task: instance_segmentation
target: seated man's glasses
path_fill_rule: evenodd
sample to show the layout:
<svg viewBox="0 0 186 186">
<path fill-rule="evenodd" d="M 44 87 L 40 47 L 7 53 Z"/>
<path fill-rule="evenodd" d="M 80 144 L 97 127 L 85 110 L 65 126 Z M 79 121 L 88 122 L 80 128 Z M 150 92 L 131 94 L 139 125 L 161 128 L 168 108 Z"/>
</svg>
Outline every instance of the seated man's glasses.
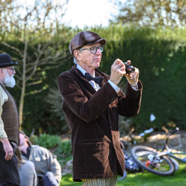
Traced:
<svg viewBox="0 0 186 186">
<path fill-rule="evenodd" d="M 79 51 L 87 50 L 91 50 L 89 51 L 93 54 L 97 53 L 98 48 L 100 51 L 101 52 L 103 52 L 103 46 L 98 46 L 100 47 L 96 47 L 84 48 L 80 49 Z"/>
</svg>

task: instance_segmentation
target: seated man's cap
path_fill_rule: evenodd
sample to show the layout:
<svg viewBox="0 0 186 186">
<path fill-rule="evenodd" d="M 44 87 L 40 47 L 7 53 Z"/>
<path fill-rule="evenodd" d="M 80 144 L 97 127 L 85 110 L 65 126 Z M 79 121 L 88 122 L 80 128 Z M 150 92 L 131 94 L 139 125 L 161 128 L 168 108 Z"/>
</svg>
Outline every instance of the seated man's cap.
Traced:
<svg viewBox="0 0 186 186">
<path fill-rule="evenodd" d="M 84 31 L 80 32 L 76 35 L 74 36 L 69 45 L 69 49 L 71 54 L 73 54 L 74 50 L 78 50 L 79 49 L 85 45 L 91 45 L 96 43 L 100 43 L 103 47 L 106 43 L 106 40 L 102 38 L 97 34 L 93 32 L 89 31 Z"/>
<path fill-rule="evenodd" d="M 0 54 L 0 68 L 11 66 L 13 66 L 19 64 L 17 62 L 13 62 L 9 54 Z"/>
</svg>

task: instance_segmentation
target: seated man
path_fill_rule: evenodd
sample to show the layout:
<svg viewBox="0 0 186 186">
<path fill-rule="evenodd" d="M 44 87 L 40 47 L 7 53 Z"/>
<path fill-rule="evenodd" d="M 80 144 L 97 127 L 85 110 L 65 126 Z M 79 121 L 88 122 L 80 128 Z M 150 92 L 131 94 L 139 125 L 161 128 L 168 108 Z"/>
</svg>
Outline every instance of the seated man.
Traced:
<svg viewBox="0 0 186 186">
<path fill-rule="evenodd" d="M 20 180 L 20 186 L 37 186 L 37 177 L 34 164 L 33 163 L 33 162 L 26 160 L 22 159 L 21 154 L 21 152 L 17 146 L 15 149 L 15 154 L 17 158 L 18 164 L 18 168 Z"/>
<path fill-rule="evenodd" d="M 52 154 L 49 150 L 43 147 L 41 147 L 37 145 L 32 145 L 32 144 L 29 139 L 23 131 L 19 131 L 19 135 L 20 143 L 19 149 L 21 150 L 22 158 L 28 160 L 32 161 L 34 163 L 38 179 L 38 186 L 59 186 L 59 184 L 61 180 L 61 167 L 58 161 L 57 160 L 56 156 Z"/>
</svg>

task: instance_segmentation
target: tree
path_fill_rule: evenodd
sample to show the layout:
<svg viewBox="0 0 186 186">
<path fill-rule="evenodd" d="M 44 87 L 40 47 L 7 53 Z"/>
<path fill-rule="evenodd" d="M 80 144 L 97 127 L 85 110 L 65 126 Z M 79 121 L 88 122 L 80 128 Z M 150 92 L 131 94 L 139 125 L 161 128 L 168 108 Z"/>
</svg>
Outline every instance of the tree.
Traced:
<svg viewBox="0 0 186 186">
<path fill-rule="evenodd" d="M 15 55 L 13 55 L 13 59 L 19 62 L 19 64 L 16 70 L 17 72 L 17 85 L 20 90 L 19 113 L 20 127 L 23 121 L 24 99 L 26 95 L 34 94 L 38 93 L 47 88 L 47 85 L 45 85 L 39 89 L 35 89 L 33 88 L 31 92 L 27 92 L 27 87 L 36 85 L 41 84 L 45 76 L 45 71 L 51 68 L 55 68 L 62 64 L 65 59 L 69 58 L 69 53 L 68 55 L 67 49 L 63 48 L 63 44 L 66 38 L 66 35 L 61 36 L 57 33 L 61 24 L 62 18 L 66 10 L 64 9 L 68 2 L 68 0 L 64 0 L 62 4 L 54 4 L 52 0 L 44 0 L 46 1 L 35 0 L 33 5 L 21 5 L 17 4 L 17 1 L 11 2 L 11 6 L 12 6 L 10 14 L 7 17 L 6 10 L 1 12 L 1 21 L 0 25 L 3 30 L 8 33 L 8 37 L 15 40 L 22 44 L 19 48 L 14 44 L 9 43 L 8 39 L 2 42 L 5 46 L 10 48 Z"/>
<path fill-rule="evenodd" d="M 120 7 L 119 10 L 119 14 L 115 16 L 113 16 L 114 19 L 109 21 L 112 23 L 117 23 L 121 22 L 123 24 L 134 24 L 138 26 L 169 26 L 174 27 L 185 26 L 186 22 L 186 0 L 129 0 L 124 3 L 120 3 L 122 2 L 116 0 L 116 4 Z"/>
</svg>

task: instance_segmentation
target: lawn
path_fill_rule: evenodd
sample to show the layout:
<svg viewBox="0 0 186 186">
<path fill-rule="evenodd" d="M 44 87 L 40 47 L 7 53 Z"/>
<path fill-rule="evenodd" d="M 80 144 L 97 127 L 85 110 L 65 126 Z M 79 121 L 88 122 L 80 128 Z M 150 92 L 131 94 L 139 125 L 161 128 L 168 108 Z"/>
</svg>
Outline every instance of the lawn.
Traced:
<svg viewBox="0 0 186 186">
<path fill-rule="evenodd" d="M 117 181 L 117 186 L 186 186 L 186 165 L 184 164 L 180 164 L 180 169 L 173 174 L 175 175 L 164 177 L 158 176 L 147 172 L 141 173 L 132 174 L 128 174 L 127 176 L 128 177 L 123 180 L 121 180 Z M 72 175 L 70 174 L 63 176 L 61 182 L 60 181 L 60 186 L 82 186 L 82 183 L 74 182 L 72 180 Z M 119 179 L 119 176 L 118 177 Z"/>
</svg>

